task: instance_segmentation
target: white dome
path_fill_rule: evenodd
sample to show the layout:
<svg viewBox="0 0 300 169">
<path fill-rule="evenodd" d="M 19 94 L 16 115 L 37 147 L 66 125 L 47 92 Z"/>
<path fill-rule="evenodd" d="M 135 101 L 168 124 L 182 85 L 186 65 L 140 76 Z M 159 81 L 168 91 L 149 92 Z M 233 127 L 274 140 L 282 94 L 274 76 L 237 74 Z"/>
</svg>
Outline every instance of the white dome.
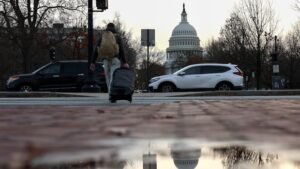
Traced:
<svg viewBox="0 0 300 169">
<path fill-rule="evenodd" d="M 183 10 L 181 14 L 181 21 L 173 30 L 172 35 L 169 40 L 169 48 L 167 48 L 167 52 L 178 51 L 183 51 L 181 50 L 188 51 L 198 51 L 200 52 L 202 50 L 200 46 L 200 40 L 198 36 L 197 37 L 197 32 L 195 28 L 190 24 L 188 23 L 187 18 L 187 14 L 185 8 L 185 4 L 183 4 Z"/>
<path fill-rule="evenodd" d="M 197 37 L 197 33 L 194 27 L 188 23 L 187 18 L 187 14 L 185 8 L 185 4 L 183 4 L 183 10 L 181 14 L 181 21 L 174 29 L 172 33 L 172 37 L 181 36 L 187 37 L 191 36 L 193 37 Z"/>
<path fill-rule="evenodd" d="M 197 33 L 194 27 L 187 22 L 181 22 L 180 24 L 175 27 L 172 33 L 172 37 L 179 36 L 185 36 L 183 37 L 191 36 L 195 37 L 196 36 L 197 38 Z"/>
</svg>

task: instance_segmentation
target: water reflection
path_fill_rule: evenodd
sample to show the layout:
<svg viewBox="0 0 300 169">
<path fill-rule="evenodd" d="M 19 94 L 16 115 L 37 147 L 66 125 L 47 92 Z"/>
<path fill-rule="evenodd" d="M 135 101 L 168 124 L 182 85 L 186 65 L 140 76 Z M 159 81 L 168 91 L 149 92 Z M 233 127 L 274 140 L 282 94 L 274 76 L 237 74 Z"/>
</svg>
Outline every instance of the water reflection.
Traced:
<svg viewBox="0 0 300 169">
<path fill-rule="evenodd" d="M 229 147 L 223 147 L 213 148 L 213 152 L 220 155 L 223 159 L 222 162 L 224 166 L 228 169 L 232 169 L 237 168 L 238 165 L 242 163 L 251 163 L 252 166 L 258 166 L 260 167 L 266 164 L 272 163 L 274 160 L 278 160 L 278 155 L 276 154 L 272 154 L 268 153 L 264 154 L 261 152 L 251 150 L 244 146 L 231 146 Z"/>
<path fill-rule="evenodd" d="M 199 148 L 192 147 L 184 143 L 180 142 L 176 143 L 171 146 L 171 156 L 177 169 L 195 169 L 198 163 L 201 153 L 201 149 Z"/>
<path fill-rule="evenodd" d="M 214 145 L 198 144 L 196 142 L 174 141 L 156 141 L 150 152 L 146 142 L 135 142 L 130 146 L 121 148 L 117 151 L 114 149 L 111 153 L 107 153 L 97 158 L 93 152 L 89 155 L 94 158 L 86 158 L 71 160 L 67 162 L 61 162 L 49 164 L 35 163 L 37 164 L 26 168 L 39 169 L 94 169 L 98 168 L 113 169 L 263 169 L 299 169 L 299 163 L 300 159 L 298 157 L 298 163 L 285 158 L 281 158 L 280 154 L 253 149 L 243 145 L 217 145 L 219 146 Z M 85 157 L 88 157 L 89 153 L 85 153 Z"/>
</svg>

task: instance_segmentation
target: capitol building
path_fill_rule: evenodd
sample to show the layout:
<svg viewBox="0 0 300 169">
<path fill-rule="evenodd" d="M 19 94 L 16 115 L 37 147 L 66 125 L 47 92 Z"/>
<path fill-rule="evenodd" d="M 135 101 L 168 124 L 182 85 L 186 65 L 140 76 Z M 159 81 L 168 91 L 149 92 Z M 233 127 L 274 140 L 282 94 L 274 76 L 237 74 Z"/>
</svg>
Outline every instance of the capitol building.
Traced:
<svg viewBox="0 0 300 169">
<path fill-rule="evenodd" d="M 201 46 L 200 45 L 200 40 L 195 29 L 192 25 L 190 25 L 187 19 L 187 13 L 185 8 L 185 4 L 183 4 L 183 10 L 181 14 L 181 22 L 173 29 L 171 38 L 169 40 L 169 46 L 166 50 L 166 64 L 165 62 L 166 73 L 169 74 L 173 73 L 178 70 L 181 69 L 188 60 L 189 57 L 202 57 L 203 50 Z"/>
</svg>

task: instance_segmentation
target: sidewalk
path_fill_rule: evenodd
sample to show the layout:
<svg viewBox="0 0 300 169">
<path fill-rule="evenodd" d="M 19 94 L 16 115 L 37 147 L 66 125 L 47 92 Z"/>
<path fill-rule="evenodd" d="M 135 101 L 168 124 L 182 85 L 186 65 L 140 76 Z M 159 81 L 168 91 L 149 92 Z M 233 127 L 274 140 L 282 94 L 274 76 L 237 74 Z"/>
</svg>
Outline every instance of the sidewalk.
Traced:
<svg viewBox="0 0 300 169">
<path fill-rule="evenodd" d="M 142 106 L 94 107 L 72 107 L 60 106 L 56 107 L 38 106 L 2 107 L 0 110 L 0 166 L 9 162 L 17 158 L 20 159 L 34 158 L 44 154 L 56 152 L 75 152 L 85 150 L 92 150 L 99 147 L 88 143 L 92 141 L 99 141 L 107 139 L 122 138 L 147 139 L 180 138 L 197 138 L 209 141 L 250 141 L 262 143 L 270 143 L 279 144 L 288 148 L 300 151 L 300 100 L 260 100 L 228 101 L 224 101 L 201 101 L 181 102 L 166 104 Z"/>
<path fill-rule="evenodd" d="M 237 90 L 235 91 L 204 91 L 184 92 L 180 92 L 162 93 L 158 92 L 156 93 L 150 92 L 152 93 L 134 93 L 134 96 L 148 97 L 159 96 L 163 97 L 168 96 L 176 97 L 197 96 L 285 96 L 289 95 L 292 96 L 296 95 L 300 96 L 300 90 Z M 107 93 L 94 93 L 72 92 L 44 92 L 40 91 L 32 92 L 10 92 L 0 91 L 0 98 L 9 98 L 16 97 L 14 98 L 23 97 L 27 98 L 30 97 L 97 97 L 105 95 L 106 97 Z"/>
</svg>

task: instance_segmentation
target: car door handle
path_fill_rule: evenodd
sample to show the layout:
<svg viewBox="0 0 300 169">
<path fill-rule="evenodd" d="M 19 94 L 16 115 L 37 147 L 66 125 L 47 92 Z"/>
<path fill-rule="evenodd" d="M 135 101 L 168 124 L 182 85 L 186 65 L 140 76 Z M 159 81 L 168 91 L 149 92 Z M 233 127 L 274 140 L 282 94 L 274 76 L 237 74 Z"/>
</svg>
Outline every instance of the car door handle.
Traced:
<svg viewBox="0 0 300 169">
<path fill-rule="evenodd" d="M 58 75 L 54 75 L 51 77 L 61 77 Z"/>
<path fill-rule="evenodd" d="M 76 74 L 79 76 L 84 76 L 84 74 Z"/>
</svg>

